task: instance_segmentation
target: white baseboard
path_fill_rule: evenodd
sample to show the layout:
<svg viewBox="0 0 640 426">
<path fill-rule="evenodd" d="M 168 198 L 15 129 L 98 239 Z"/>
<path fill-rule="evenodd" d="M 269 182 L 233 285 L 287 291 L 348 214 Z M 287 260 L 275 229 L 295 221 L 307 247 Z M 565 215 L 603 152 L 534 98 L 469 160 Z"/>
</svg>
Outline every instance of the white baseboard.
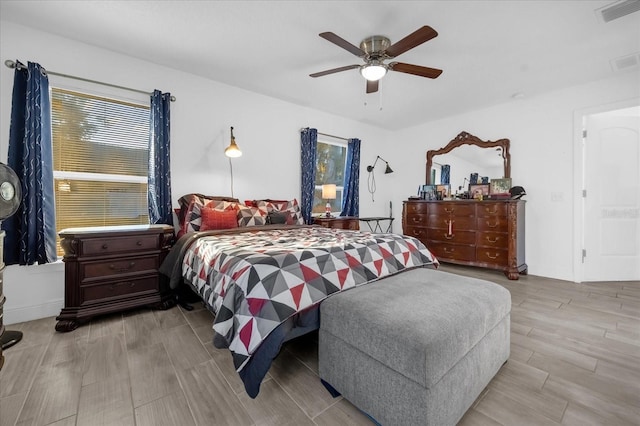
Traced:
<svg viewBox="0 0 640 426">
<path fill-rule="evenodd" d="M 59 315 L 61 310 L 64 306 L 64 299 L 58 299 L 42 304 L 16 308 L 3 309 L 4 313 L 3 324 L 6 326 L 13 324 Z"/>
</svg>

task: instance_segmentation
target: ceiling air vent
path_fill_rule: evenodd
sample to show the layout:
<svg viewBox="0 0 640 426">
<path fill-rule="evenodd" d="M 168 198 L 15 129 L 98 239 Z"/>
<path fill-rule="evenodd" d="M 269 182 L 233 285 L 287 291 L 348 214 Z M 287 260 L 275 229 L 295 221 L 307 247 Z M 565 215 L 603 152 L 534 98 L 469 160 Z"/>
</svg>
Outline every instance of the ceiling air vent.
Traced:
<svg viewBox="0 0 640 426">
<path fill-rule="evenodd" d="M 607 6 L 596 10 L 596 12 L 602 19 L 606 23 L 638 11 L 640 10 L 640 0 L 621 0 L 623 1 L 618 1 Z"/>
<path fill-rule="evenodd" d="M 634 54 L 621 57 L 611 60 L 611 63 L 614 70 L 618 71 L 622 71 L 627 70 L 632 68 L 636 68 L 640 66 L 640 52 Z"/>
</svg>

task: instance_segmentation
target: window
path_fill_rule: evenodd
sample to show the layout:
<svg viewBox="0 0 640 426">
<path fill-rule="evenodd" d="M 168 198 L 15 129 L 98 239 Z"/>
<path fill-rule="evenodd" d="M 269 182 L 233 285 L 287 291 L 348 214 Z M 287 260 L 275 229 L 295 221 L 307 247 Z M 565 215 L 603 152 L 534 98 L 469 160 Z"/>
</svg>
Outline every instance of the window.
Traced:
<svg viewBox="0 0 640 426">
<path fill-rule="evenodd" d="M 147 192 L 149 128 L 149 106 L 55 88 L 51 90 L 54 179 L 54 187 L 56 203 L 56 231 L 72 227 L 148 224 Z M 58 239 L 58 256 L 63 255 Z"/>
<path fill-rule="evenodd" d="M 327 200 L 322 199 L 322 184 L 336 184 L 336 200 L 329 200 L 332 208 L 332 212 L 340 212 L 342 208 L 343 186 L 346 166 L 347 146 L 343 144 L 339 144 L 327 142 L 323 142 L 317 141 L 315 187 L 312 214 L 320 214 L 325 212 L 325 207 Z"/>
</svg>

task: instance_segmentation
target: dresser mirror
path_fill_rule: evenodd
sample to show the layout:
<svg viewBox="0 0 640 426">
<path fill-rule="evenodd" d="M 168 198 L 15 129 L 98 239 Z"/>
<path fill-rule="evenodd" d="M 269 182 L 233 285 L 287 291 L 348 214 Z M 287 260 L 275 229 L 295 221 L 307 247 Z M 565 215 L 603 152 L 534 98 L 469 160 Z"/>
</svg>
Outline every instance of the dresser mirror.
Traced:
<svg viewBox="0 0 640 426">
<path fill-rule="evenodd" d="M 484 141 L 466 132 L 461 132 L 443 148 L 427 151 L 426 158 L 426 185 L 432 185 L 441 184 L 441 166 L 446 164 L 450 165 L 450 182 L 452 193 L 461 186 L 464 191 L 471 173 L 478 173 L 478 183 L 483 176 L 493 179 L 510 177 L 510 155 L 509 151 L 510 143 L 509 139 L 502 139 L 494 141 Z"/>
</svg>

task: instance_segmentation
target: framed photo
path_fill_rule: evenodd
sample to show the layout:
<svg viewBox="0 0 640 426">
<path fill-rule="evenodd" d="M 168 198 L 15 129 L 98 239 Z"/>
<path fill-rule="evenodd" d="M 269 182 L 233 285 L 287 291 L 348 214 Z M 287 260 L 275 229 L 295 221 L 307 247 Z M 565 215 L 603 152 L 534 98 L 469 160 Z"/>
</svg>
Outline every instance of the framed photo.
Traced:
<svg viewBox="0 0 640 426">
<path fill-rule="evenodd" d="M 469 184 L 469 198 L 474 199 L 482 199 L 488 197 L 489 193 L 489 189 L 490 184 Z"/>
<path fill-rule="evenodd" d="M 439 184 L 441 185 L 436 185 L 436 195 L 440 197 L 439 199 L 449 198 L 451 195 L 451 188 L 450 184 Z"/>
<path fill-rule="evenodd" d="M 501 179 L 492 179 L 490 182 L 490 195 L 510 195 L 510 189 L 512 185 L 512 178 L 503 178 Z"/>
<path fill-rule="evenodd" d="M 421 196 L 422 200 L 436 200 L 437 198 L 436 185 L 422 185 Z"/>
</svg>

